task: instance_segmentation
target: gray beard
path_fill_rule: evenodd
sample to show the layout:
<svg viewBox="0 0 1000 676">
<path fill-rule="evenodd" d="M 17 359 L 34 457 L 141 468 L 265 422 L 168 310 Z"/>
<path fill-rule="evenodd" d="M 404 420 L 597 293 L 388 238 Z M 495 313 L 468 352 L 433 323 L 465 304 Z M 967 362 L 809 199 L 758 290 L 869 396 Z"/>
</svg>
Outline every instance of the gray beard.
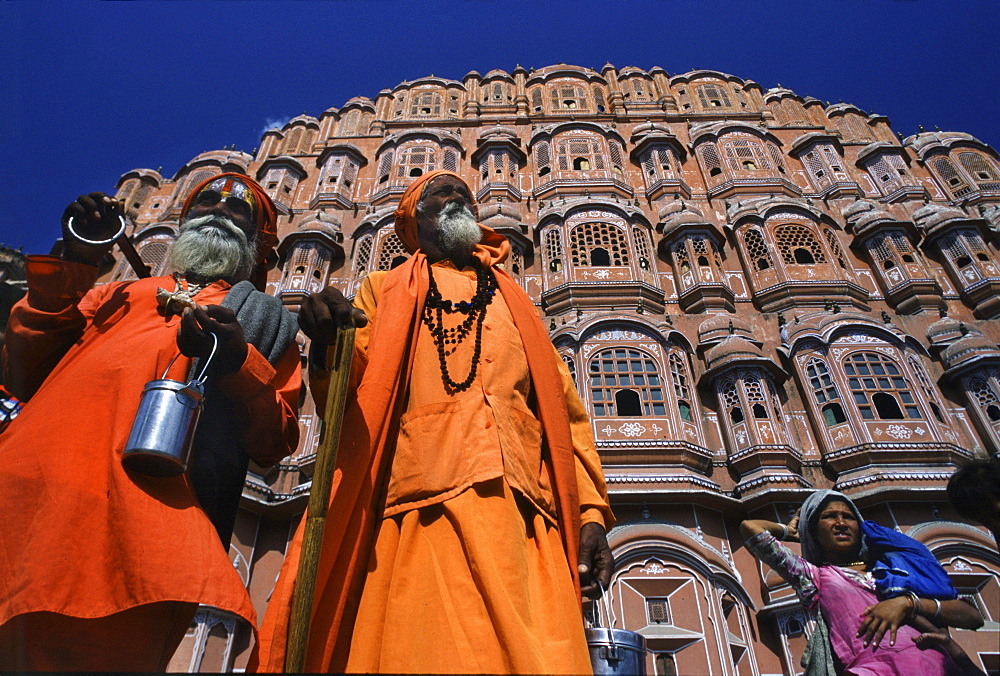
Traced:
<svg viewBox="0 0 1000 676">
<path fill-rule="evenodd" d="M 437 218 L 439 245 L 443 254 L 450 256 L 466 256 L 471 253 L 482 237 L 482 230 L 476 222 L 474 214 L 467 208 L 454 201 L 442 209 Z"/>
<path fill-rule="evenodd" d="M 248 279 L 256 266 L 256 248 L 248 239 L 245 233 L 229 219 L 209 214 L 184 221 L 170 252 L 170 267 L 179 272 L 209 279 L 223 279 L 232 283 Z"/>
</svg>

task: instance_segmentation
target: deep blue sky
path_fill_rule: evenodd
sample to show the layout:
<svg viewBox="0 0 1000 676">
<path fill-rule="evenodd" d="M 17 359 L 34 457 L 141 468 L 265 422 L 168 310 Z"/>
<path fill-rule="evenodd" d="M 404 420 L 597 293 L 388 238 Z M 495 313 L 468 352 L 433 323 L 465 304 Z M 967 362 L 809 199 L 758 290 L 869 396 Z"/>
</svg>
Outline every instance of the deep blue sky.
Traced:
<svg viewBox="0 0 1000 676">
<path fill-rule="evenodd" d="M 168 178 L 197 153 L 231 144 L 250 152 L 269 123 L 306 112 L 315 116 L 357 94 L 373 97 L 383 88 L 428 74 L 460 79 L 466 72 L 566 62 L 598 69 L 604 62 L 647 69 L 659 64 L 671 75 L 696 68 L 717 69 L 771 87 L 779 83 L 801 94 L 835 102 L 842 100 L 890 117 L 894 130 L 913 134 L 919 124 L 970 133 L 997 148 L 1000 143 L 1000 80 L 996 36 L 1000 23 L 1000 4 L 994 0 L 748 0 L 523 2 L 507 0 L 286 2 L 117 2 L 0 0 L 0 243 L 44 253 L 59 234 L 59 217 L 67 202 L 90 190 L 112 191 L 119 176 L 136 167 L 160 168 Z"/>
</svg>

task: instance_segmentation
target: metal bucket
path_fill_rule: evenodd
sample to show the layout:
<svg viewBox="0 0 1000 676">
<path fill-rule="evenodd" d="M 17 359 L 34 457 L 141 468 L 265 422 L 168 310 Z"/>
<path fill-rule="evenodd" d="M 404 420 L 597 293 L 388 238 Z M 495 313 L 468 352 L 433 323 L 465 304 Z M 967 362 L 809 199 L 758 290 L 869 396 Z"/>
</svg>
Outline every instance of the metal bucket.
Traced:
<svg viewBox="0 0 1000 676">
<path fill-rule="evenodd" d="M 614 629 L 610 603 L 607 591 L 600 582 L 603 603 L 608 628 L 594 627 L 584 629 L 594 676 L 631 675 L 646 676 L 646 650 L 645 639 L 641 634 L 626 629 Z"/>
<path fill-rule="evenodd" d="M 635 675 L 646 676 L 646 654 L 645 637 L 635 632 L 622 629 L 588 628 L 585 632 L 594 674 L 598 676 L 613 675 Z"/>
<path fill-rule="evenodd" d="M 157 477 L 170 477 L 180 475 L 186 471 L 192 444 L 204 399 L 205 374 L 217 347 L 217 337 L 211 333 L 213 340 L 213 348 L 199 376 L 188 383 L 165 378 L 177 356 L 168 366 L 161 379 L 150 381 L 144 387 L 139 406 L 122 458 L 122 464 L 126 469 L 143 475 Z"/>
</svg>

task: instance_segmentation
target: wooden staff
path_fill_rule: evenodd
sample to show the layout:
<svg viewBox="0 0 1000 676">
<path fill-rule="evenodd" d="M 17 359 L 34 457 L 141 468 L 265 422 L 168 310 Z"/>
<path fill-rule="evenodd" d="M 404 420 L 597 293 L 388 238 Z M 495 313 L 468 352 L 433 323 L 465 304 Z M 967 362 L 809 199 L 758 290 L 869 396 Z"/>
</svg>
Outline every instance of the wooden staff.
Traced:
<svg viewBox="0 0 1000 676">
<path fill-rule="evenodd" d="M 347 388 L 354 348 L 355 328 L 352 324 L 338 330 L 334 359 L 331 371 L 324 420 L 324 434 L 318 450 L 315 464 L 297 575 L 294 586 L 285 662 L 285 673 L 299 673 L 303 671 L 306 650 L 308 643 L 317 572 L 339 441 L 347 393 Z"/>
</svg>

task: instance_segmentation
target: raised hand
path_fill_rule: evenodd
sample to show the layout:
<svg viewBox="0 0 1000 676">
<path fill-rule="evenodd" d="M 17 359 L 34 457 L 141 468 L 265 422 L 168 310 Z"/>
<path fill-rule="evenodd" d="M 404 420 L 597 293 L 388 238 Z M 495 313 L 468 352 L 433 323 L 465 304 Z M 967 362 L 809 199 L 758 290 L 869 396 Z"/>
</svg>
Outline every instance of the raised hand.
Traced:
<svg viewBox="0 0 1000 676">
<path fill-rule="evenodd" d="M 97 265 L 113 245 L 112 243 L 96 245 L 82 242 L 71 234 L 69 224 L 71 217 L 73 231 L 78 235 L 89 240 L 100 241 L 112 238 L 121 228 L 121 204 L 102 192 L 93 192 L 86 195 L 81 195 L 67 206 L 61 219 L 63 236 L 63 259 L 93 265 Z"/>
</svg>

